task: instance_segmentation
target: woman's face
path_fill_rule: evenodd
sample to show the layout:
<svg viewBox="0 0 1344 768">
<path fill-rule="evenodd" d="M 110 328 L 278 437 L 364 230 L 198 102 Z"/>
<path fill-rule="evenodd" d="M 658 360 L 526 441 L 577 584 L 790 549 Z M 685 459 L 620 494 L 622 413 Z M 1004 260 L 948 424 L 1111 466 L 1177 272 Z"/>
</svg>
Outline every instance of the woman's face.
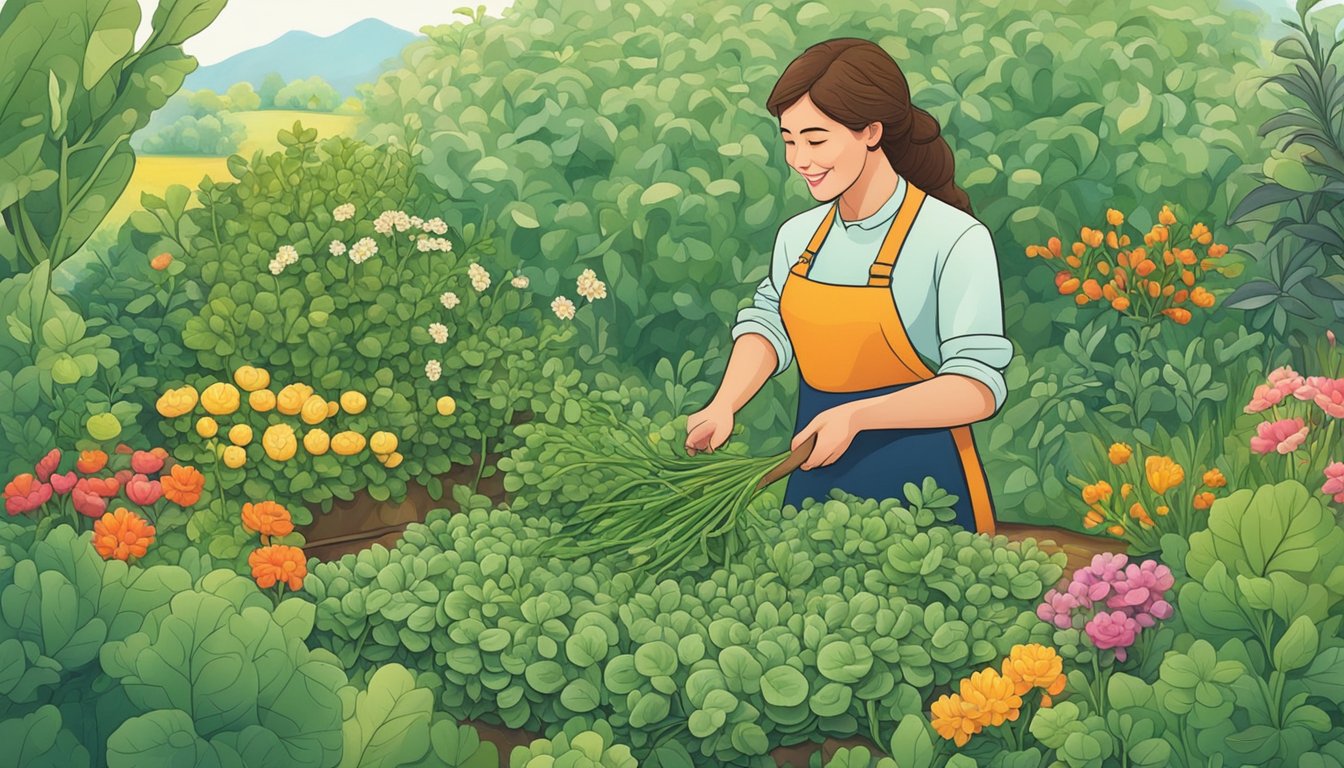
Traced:
<svg viewBox="0 0 1344 768">
<path fill-rule="evenodd" d="M 873 155 L 867 148 L 877 144 L 881 134 L 881 123 L 875 123 L 857 132 L 831 119 L 818 109 L 806 93 L 780 114 L 781 136 L 784 142 L 788 164 L 804 178 L 812 195 L 818 200 L 830 200 L 837 197 L 853 184 Z"/>
</svg>

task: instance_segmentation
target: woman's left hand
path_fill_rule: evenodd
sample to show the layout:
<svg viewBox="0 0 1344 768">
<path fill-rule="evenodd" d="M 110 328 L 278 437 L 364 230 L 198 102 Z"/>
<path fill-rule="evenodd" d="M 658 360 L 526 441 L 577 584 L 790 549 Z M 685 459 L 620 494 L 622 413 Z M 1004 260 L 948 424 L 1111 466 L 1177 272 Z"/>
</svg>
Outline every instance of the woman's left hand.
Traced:
<svg viewBox="0 0 1344 768">
<path fill-rule="evenodd" d="M 816 443 L 811 452 L 800 467 L 803 471 L 833 463 L 848 449 L 856 433 L 852 410 L 845 404 L 822 411 L 803 429 L 792 440 L 791 449 L 795 449 L 808 440 L 811 435 L 816 434 Z"/>
</svg>

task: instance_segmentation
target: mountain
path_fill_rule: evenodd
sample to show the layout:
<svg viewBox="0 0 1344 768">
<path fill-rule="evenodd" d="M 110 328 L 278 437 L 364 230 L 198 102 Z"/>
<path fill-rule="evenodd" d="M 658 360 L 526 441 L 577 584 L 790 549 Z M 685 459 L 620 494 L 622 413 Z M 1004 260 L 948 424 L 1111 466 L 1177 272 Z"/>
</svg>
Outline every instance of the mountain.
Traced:
<svg viewBox="0 0 1344 768">
<path fill-rule="evenodd" d="M 388 60 L 397 58 L 404 46 L 419 36 L 370 17 L 328 37 L 321 37 L 305 31 L 291 31 L 265 45 L 236 54 L 218 63 L 200 68 L 187 78 L 183 88 L 190 90 L 210 89 L 221 93 L 237 82 L 249 82 L 257 88 L 268 73 L 277 72 L 286 82 L 316 75 L 327 81 L 344 96 L 355 96 L 355 85 L 374 81 Z"/>
</svg>

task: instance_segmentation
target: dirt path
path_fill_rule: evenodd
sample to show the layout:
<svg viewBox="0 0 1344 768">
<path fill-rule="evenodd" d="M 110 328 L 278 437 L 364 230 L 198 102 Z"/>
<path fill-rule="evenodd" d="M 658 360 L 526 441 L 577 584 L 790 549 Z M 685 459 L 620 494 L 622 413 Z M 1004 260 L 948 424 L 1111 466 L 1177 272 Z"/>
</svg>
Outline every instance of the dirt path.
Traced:
<svg viewBox="0 0 1344 768">
<path fill-rule="evenodd" d="M 1066 579 L 1070 577 L 1073 571 L 1090 563 L 1094 555 L 1105 552 L 1118 553 L 1126 553 L 1127 543 L 1110 537 L 1089 535 L 1051 526 L 1036 526 L 1013 523 L 998 523 L 997 527 L 998 533 L 1006 536 L 1013 541 L 1020 542 L 1029 539 L 1036 539 L 1039 547 L 1047 551 L 1063 551 L 1068 559 L 1065 574 Z"/>
</svg>

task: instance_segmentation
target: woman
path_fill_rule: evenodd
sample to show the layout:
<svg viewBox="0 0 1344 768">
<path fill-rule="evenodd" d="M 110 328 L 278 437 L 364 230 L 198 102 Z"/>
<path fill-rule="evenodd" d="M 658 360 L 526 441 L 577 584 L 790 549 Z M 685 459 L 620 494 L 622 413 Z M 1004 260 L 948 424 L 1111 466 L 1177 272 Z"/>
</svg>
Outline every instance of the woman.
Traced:
<svg viewBox="0 0 1344 768">
<path fill-rule="evenodd" d="M 796 356 L 801 377 L 794 449 L 815 435 L 816 445 L 788 482 L 784 503 L 800 506 L 805 498 L 825 499 L 836 488 L 867 498 L 904 497 L 903 485 L 931 476 L 957 498 L 957 523 L 971 530 L 993 534 L 996 519 L 969 425 L 996 414 L 1007 392 L 1001 371 L 1010 361 L 1013 346 L 1003 333 L 1002 299 L 993 241 L 987 228 L 973 216 L 967 195 L 954 184 L 952 153 L 932 115 L 912 105 L 906 79 L 897 64 L 878 44 L 845 37 L 811 46 L 788 66 L 771 93 L 766 107 L 778 119 L 789 165 L 801 175 L 820 204 L 786 221 L 777 234 L 770 274 L 760 283 L 752 306 L 742 310 L 731 332 L 735 343 L 721 384 L 712 402 L 688 418 L 686 452 L 713 451 L 731 435 L 735 413 Z"/>
</svg>

